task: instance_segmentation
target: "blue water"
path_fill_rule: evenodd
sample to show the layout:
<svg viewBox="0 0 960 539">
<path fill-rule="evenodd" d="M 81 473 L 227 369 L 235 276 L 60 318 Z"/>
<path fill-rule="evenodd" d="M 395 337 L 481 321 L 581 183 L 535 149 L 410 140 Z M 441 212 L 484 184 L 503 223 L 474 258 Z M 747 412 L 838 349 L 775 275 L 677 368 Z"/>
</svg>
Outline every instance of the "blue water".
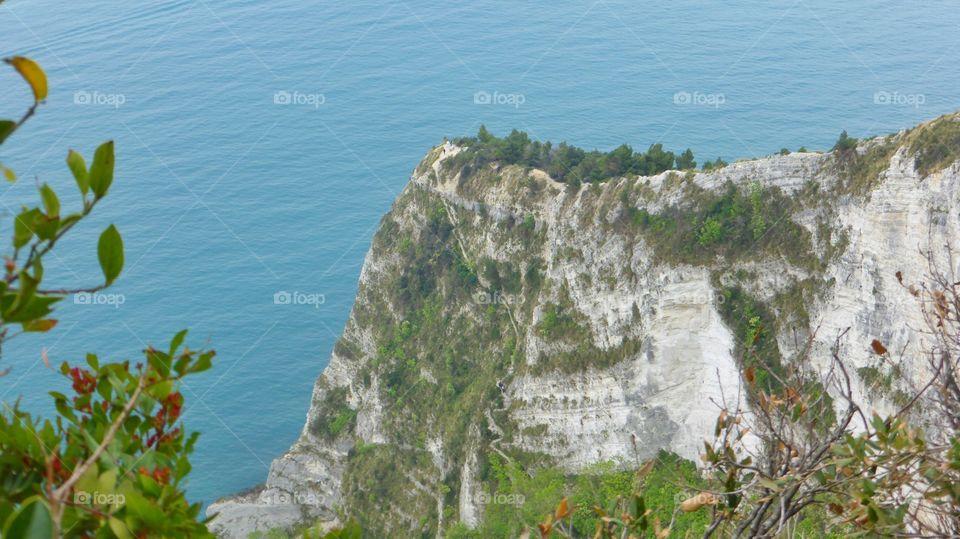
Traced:
<svg viewBox="0 0 960 539">
<path fill-rule="evenodd" d="M 95 239 L 106 224 L 116 222 L 127 244 L 127 269 L 112 291 L 125 297 L 122 306 L 65 304 L 58 313 L 62 323 L 53 333 L 10 341 L 2 362 L 15 370 L 0 382 L 4 400 L 20 396 L 29 410 L 50 412 L 46 391 L 67 385 L 38 361 L 43 346 L 55 362 L 82 360 L 82 352 L 96 351 L 110 359 L 134 358 L 145 342 L 162 344 L 179 328 L 189 327 L 194 348 L 209 342 L 220 354 L 215 369 L 187 383 L 187 427 L 202 431 L 189 487 L 191 497 L 205 502 L 264 480 L 269 463 L 295 440 L 303 424 L 314 379 L 321 372 L 351 307 L 362 260 L 377 224 L 424 153 L 444 138 L 474 133 L 482 122 L 498 134 L 516 126 L 538 137 L 609 149 L 625 141 L 640 149 L 659 141 L 670 149 L 692 148 L 700 160 L 721 156 L 728 160 L 769 154 L 785 147 L 828 148 L 843 128 L 858 136 L 894 131 L 960 107 L 960 13 L 954 1 L 903 2 L 759 1 L 642 3 L 616 0 L 577 3 L 394 1 L 331 2 L 223 0 L 169 2 L 9 0 L 0 6 L 2 55 L 27 54 L 42 63 L 50 78 L 51 96 L 32 122 L 0 149 L 0 160 L 20 173 L 21 181 L 0 195 L 0 210 L 6 214 L 34 196 L 34 177 L 54 184 L 68 204 L 74 186 L 62 161 L 68 147 L 90 154 L 99 141 L 117 139 L 117 179 L 104 205 L 48 260 L 48 279 L 68 287 L 98 276 Z M 16 116 L 29 102 L 27 89 L 9 69 L 0 71 L 0 115 Z M 323 294 L 323 305 L 274 305 L 277 291 Z M 274 95 L 283 90 L 301 104 L 274 104 Z M 474 104 L 477 91 L 500 103 Z"/>
</svg>

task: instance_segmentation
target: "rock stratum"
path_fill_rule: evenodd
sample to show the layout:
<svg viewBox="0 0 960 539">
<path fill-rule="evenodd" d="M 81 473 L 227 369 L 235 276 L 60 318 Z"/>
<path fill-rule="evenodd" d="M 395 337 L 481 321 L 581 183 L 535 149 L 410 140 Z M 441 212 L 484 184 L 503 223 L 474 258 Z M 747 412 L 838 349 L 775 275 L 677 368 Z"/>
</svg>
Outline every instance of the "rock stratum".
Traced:
<svg viewBox="0 0 960 539">
<path fill-rule="evenodd" d="M 486 469 L 491 454 L 532 467 L 549 464 L 577 474 L 600 462 L 633 463 L 667 449 L 693 461 L 711 434 L 720 405 L 743 404 L 741 352 L 748 338 L 758 348 L 768 371 L 802 360 L 812 372 L 826 368 L 838 342 L 863 407 L 889 413 L 923 375 L 924 361 L 908 362 L 891 373 L 869 348 L 875 338 L 904 357 L 921 353 L 922 312 L 900 279 L 917 280 L 929 272 L 927 252 L 938 258 L 960 236 L 960 114 L 952 114 L 899 133 L 860 142 L 855 149 L 825 153 L 793 153 L 739 162 L 708 172 L 669 171 L 655 176 L 627 176 L 581 185 L 556 182 L 542 170 L 477 159 L 476 140 L 448 141 L 430 151 L 380 225 L 364 263 L 355 304 L 326 369 L 317 380 L 304 430 L 290 450 L 273 462 L 264 486 L 211 504 L 208 514 L 220 513 L 211 528 L 223 537 L 244 538 L 251 532 L 363 514 L 370 534 L 397 537 L 440 536 L 455 521 L 474 527 L 483 519 Z"/>
</svg>

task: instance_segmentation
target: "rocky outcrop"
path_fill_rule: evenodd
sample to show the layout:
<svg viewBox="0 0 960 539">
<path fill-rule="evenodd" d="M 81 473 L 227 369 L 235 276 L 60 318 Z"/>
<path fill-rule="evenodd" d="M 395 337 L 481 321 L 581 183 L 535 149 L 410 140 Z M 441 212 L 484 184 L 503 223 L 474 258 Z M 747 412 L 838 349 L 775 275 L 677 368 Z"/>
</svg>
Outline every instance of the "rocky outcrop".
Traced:
<svg viewBox="0 0 960 539">
<path fill-rule="evenodd" d="M 328 365 L 318 381 L 302 435 L 288 452 L 274 461 L 264 488 L 211 504 L 215 530 L 224 537 L 246 537 L 250 531 L 317 521 L 335 522 L 338 508 L 350 513 L 378 507 L 391 514 L 390 533 L 400 536 L 442 531 L 451 519 L 475 526 L 483 516 L 481 462 L 493 451 L 507 459 L 515 450 L 540 455 L 543 461 L 576 472 L 602 461 L 635 462 L 666 448 L 694 461 L 713 428 L 718 408 L 744 400 L 737 354 L 743 341 L 730 298 L 746 297 L 765 317 L 781 361 L 808 361 L 811 369 L 825 369 L 839 333 L 846 330 L 841 349 L 864 407 L 890 412 L 899 393 L 923 375 L 923 362 L 911 362 L 891 378 L 869 348 L 874 338 L 906 358 L 923 348 L 915 330 L 924 324 L 917 304 L 900 280 L 921 280 L 928 271 L 926 252 L 941 253 L 960 236 L 960 162 L 938 162 L 935 171 L 918 172 L 916 140 L 928 129 L 960 129 L 957 114 L 908 131 L 860 144 L 855 154 L 797 153 L 736 163 L 712 172 L 668 172 L 652 177 L 623 177 L 580 187 L 558 183 L 541 171 L 492 163 L 469 164 L 470 142 L 448 142 L 430 151 L 383 222 L 364 263 L 355 306 Z M 783 209 L 773 220 L 761 213 L 754 240 L 745 245 L 713 247 L 702 238 L 679 249 L 664 239 L 672 229 L 663 219 L 698 219 L 697 208 L 732 189 Z M 776 245 L 769 241 L 787 228 L 794 235 Z M 411 493 L 402 499 L 391 495 L 390 484 Z M 659 216 L 661 229 L 643 224 L 649 215 Z M 809 358 L 800 352 L 812 342 Z"/>
</svg>

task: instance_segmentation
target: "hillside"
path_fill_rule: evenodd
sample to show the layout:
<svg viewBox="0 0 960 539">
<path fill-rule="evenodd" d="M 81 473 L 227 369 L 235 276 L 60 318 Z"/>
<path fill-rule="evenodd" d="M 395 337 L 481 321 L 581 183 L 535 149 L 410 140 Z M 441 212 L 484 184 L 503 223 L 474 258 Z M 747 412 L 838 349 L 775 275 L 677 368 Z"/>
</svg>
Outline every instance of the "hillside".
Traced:
<svg viewBox="0 0 960 539">
<path fill-rule="evenodd" d="M 224 537 L 246 537 L 248 532 L 354 515 L 377 537 L 439 537 L 458 523 L 468 529 L 482 524 L 507 462 L 527 471 L 572 478 L 629 467 L 664 450 L 695 462 L 712 431 L 720 404 L 743 399 L 742 369 L 755 366 L 760 387 L 775 387 L 777 374 L 809 350 L 808 369 L 826 369 L 835 340 L 843 330 L 842 355 L 853 373 L 855 394 L 864 409 L 894 410 L 921 374 L 922 363 L 884 364 L 869 348 L 875 338 L 907 358 L 921 349 L 921 312 L 900 279 L 916 279 L 928 273 L 926 251 L 938 256 L 960 237 L 960 114 L 951 114 L 909 130 L 827 153 L 790 153 L 735 163 L 708 171 L 674 171 L 560 182 L 543 170 L 491 158 L 482 139 L 451 140 L 429 151 L 380 225 L 364 264 L 354 307 L 327 367 L 318 379 L 301 438 L 272 464 L 265 486 L 212 504 L 208 513 L 221 513 L 213 525 Z M 742 366 L 737 358 L 745 342 L 757 348 L 755 364 Z"/>
</svg>

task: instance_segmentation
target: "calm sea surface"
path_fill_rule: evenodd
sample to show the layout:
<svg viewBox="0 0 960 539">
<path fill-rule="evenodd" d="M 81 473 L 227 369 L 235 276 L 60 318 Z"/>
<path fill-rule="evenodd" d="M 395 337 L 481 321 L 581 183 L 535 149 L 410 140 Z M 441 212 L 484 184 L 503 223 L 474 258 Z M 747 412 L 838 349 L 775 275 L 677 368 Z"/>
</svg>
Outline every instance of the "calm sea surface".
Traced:
<svg viewBox="0 0 960 539">
<path fill-rule="evenodd" d="M 955 1 L 900 2 L 832 1 L 517 2 L 176 0 L 172 2 L 9 0 L 0 6 L 2 56 L 25 53 L 42 63 L 50 77 L 51 95 L 35 119 L 0 150 L 0 160 L 20 173 L 21 181 L 0 194 L 4 238 L 9 236 L 10 211 L 35 198 L 35 178 L 54 184 L 66 204 L 77 201 L 63 160 L 69 147 L 90 155 L 99 141 L 117 140 L 117 176 L 110 195 L 91 221 L 79 228 L 48 263 L 48 280 L 70 287 L 99 277 L 95 253 L 98 232 L 111 221 L 120 228 L 128 248 L 125 272 L 112 291 L 115 305 L 80 305 L 68 300 L 59 311 L 60 326 L 50 334 L 16 339 L 4 350 L 3 363 L 14 371 L 0 382 L 0 394 L 42 414 L 52 410 L 47 391 L 68 386 L 39 362 L 41 348 L 48 347 L 52 361 L 79 361 L 88 350 L 114 360 L 137 356 L 144 343 L 164 344 L 179 328 L 190 327 L 192 347 L 208 344 L 220 352 L 215 368 L 188 384 L 185 422 L 202 433 L 189 486 L 190 496 L 204 502 L 263 481 L 270 461 L 293 443 L 303 425 L 313 382 L 323 368 L 352 304 L 361 263 L 377 224 L 426 150 L 448 137 L 475 133 L 481 122 L 500 135 L 516 126 L 536 137 L 607 150 L 626 141 L 638 149 L 659 141 L 672 150 L 693 149 L 699 160 L 721 156 L 729 161 L 772 153 L 783 147 L 828 148 L 843 128 L 857 136 L 893 131 L 960 108 L 960 12 Z M 29 103 L 28 90 L 8 68 L 0 70 L 0 117 L 17 117 Z M 274 304 L 276 293 L 297 293 L 295 304 Z"/>
</svg>

